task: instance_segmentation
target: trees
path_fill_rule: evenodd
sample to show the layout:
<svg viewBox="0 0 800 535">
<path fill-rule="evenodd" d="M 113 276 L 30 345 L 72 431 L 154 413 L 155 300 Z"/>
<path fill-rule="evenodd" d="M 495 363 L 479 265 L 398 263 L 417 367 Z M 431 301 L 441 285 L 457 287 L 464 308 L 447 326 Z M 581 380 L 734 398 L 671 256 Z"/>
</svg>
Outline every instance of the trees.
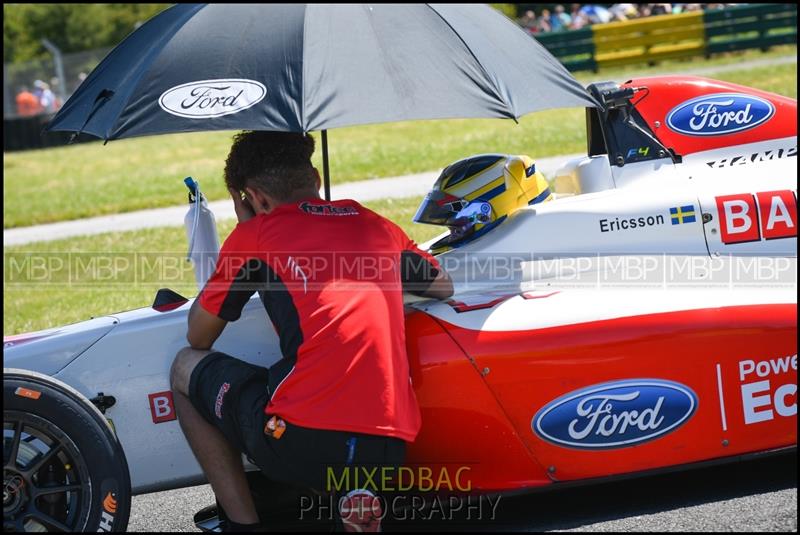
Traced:
<svg viewBox="0 0 800 535">
<path fill-rule="evenodd" d="M 49 54 L 42 45 L 41 38 L 47 38 L 65 53 L 77 52 L 115 46 L 141 24 L 172 4 L 65 4 L 3 4 L 4 26 L 4 64 L 49 58 Z M 514 4 L 490 4 L 514 20 L 517 12 Z"/>
<path fill-rule="evenodd" d="M 516 4 L 489 4 L 490 6 L 499 11 L 505 15 L 512 20 L 516 20 L 517 14 L 518 9 Z"/>
<path fill-rule="evenodd" d="M 65 53 L 115 46 L 139 25 L 172 4 L 3 4 L 4 22 L 4 64 L 48 57 L 49 55 L 41 43 L 42 38 L 48 38 Z"/>
</svg>

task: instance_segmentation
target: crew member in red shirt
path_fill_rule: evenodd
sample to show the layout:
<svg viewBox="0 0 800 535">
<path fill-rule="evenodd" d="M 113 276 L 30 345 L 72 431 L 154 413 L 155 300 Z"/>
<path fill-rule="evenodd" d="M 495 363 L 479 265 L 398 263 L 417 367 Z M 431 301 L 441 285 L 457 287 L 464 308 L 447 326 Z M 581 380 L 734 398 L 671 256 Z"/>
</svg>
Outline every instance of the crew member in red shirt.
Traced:
<svg viewBox="0 0 800 535">
<path fill-rule="evenodd" d="M 17 111 L 20 116 L 24 116 L 26 117 L 36 115 L 42 112 L 43 109 L 38 98 L 32 93 L 29 90 L 26 86 L 23 86 L 17 95 L 16 98 Z"/>
<path fill-rule="evenodd" d="M 178 352 L 171 371 L 171 381 L 179 422 L 234 530 L 259 529 L 260 525 L 241 462 L 242 451 L 270 478 L 326 491 L 326 467 L 373 466 L 400 466 L 404 459 L 406 443 L 414 440 L 421 426 L 420 413 L 411 384 L 405 345 L 403 291 L 441 299 L 452 295 L 452 282 L 435 258 L 418 248 L 398 226 L 352 200 L 326 202 L 319 197 L 320 175 L 310 162 L 315 143 L 309 135 L 271 132 L 245 132 L 236 136 L 225 166 L 225 179 L 240 221 L 222 246 L 215 271 L 190 309 L 188 324 L 189 347 Z M 254 293 L 258 292 L 279 339 L 283 358 L 268 370 L 211 349 L 228 321 L 236 321 Z M 356 516 L 342 519 L 346 530 L 370 531 L 379 527 L 379 521 Z M 344 495 L 339 506 L 349 509 Z"/>
</svg>

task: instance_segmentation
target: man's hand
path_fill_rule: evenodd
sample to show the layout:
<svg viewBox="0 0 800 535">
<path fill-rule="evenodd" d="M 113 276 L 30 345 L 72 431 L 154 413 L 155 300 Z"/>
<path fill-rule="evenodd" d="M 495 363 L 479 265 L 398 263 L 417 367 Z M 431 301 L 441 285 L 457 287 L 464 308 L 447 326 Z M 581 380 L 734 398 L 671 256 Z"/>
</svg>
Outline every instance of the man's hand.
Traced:
<svg viewBox="0 0 800 535">
<path fill-rule="evenodd" d="M 235 211 L 239 222 L 242 223 L 250 219 L 255 216 L 255 212 L 248 199 L 244 198 L 241 192 L 232 188 L 227 188 L 233 200 Z"/>
<path fill-rule="evenodd" d="M 452 296 L 454 292 L 454 288 L 452 280 L 448 273 L 441 269 L 434 280 L 428 288 L 422 295 L 428 297 L 443 300 L 447 299 Z"/>
</svg>

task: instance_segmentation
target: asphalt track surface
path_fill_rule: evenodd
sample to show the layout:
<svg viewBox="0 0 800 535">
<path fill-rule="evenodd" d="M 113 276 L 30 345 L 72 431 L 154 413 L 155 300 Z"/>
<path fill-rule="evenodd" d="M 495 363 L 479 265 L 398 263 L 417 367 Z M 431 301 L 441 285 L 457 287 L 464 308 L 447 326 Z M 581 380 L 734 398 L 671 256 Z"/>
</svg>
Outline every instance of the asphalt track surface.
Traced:
<svg viewBox="0 0 800 535">
<path fill-rule="evenodd" d="M 490 518 L 491 506 L 484 504 L 485 518 L 468 520 L 465 512 L 453 514 L 451 519 L 447 513 L 434 514 L 434 519 L 416 519 L 387 526 L 386 531 L 597 531 L 797 531 L 797 456 L 795 452 L 748 461 L 547 492 L 539 492 L 520 496 L 500 498 L 494 519 Z M 214 502 L 209 485 L 195 487 L 134 497 L 128 531 L 197 531 L 192 521 L 193 513 Z"/>
</svg>

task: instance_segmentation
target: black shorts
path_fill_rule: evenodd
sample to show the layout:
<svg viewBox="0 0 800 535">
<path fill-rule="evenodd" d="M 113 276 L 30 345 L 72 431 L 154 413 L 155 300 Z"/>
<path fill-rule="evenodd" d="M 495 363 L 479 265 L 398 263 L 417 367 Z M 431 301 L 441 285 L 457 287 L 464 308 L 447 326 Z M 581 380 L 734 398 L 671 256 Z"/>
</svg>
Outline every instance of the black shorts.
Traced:
<svg viewBox="0 0 800 535">
<path fill-rule="evenodd" d="M 264 428 L 269 418 L 263 411 L 270 398 L 268 389 L 270 370 L 250 364 L 220 352 L 213 352 L 202 359 L 192 372 L 189 385 L 189 397 L 193 405 L 207 421 L 216 427 L 270 479 L 312 488 L 318 491 L 339 493 L 343 490 L 354 490 L 359 487 L 341 489 L 345 471 L 372 470 L 376 467 L 398 468 L 404 461 L 406 443 L 398 438 L 339 431 L 314 429 L 297 426 L 287 422 L 285 432 L 277 439 L 265 434 Z"/>
</svg>

